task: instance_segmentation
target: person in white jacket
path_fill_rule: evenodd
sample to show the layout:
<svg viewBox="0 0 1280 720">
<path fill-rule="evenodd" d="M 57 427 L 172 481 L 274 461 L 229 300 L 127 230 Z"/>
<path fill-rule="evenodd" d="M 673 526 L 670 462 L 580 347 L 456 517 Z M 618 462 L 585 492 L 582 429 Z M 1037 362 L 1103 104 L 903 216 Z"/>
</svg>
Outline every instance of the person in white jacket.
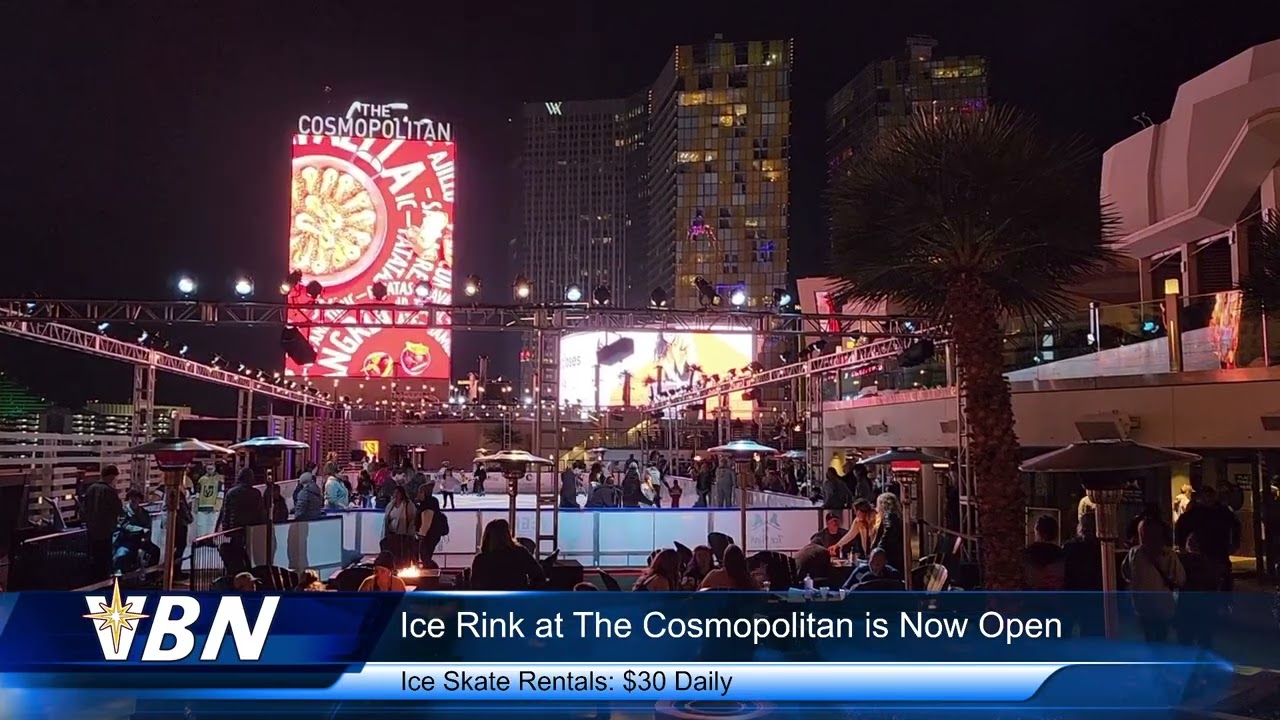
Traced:
<svg viewBox="0 0 1280 720">
<path fill-rule="evenodd" d="M 1175 616 L 1177 607 L 1176 592 L 1186 585 L 1186 573 L 1178 557 L 1166 544 L 1164 524 L 1143 519 L 1138 528 L 1139 543 L 1129 551 L 1122 568 L 1132 593 L 1134 607 L 1147 642 L 1165 642 L 1168 638 L 1171 623 Z"/>
</svg>

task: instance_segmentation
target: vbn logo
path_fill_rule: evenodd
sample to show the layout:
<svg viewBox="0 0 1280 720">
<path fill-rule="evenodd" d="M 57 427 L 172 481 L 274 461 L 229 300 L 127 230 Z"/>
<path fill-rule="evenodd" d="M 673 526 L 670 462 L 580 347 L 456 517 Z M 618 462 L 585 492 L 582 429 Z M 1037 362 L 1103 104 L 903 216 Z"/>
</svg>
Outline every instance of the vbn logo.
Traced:
<svg viewBox="0 0 1280 720">
<path fill-rule="evenodd" d="M 131 596 L 122 600 L 117 580 L 109 603 L 105 596 L 86 596 L 89 612 L 83 617 L 93 620 L 105 660 L 127 660 L 141 620 L 151 619 L 151 626 L 141 657 L 142 662 L 172 662 L 187 658 L 195 651 L 196 637 L 189 629 L 200 616 L 200 602 L 194 597 L 168 596 L 159 599 L 154 616 L 143 614 L 146 597 Z M 280 597 L 265 597 L 255 624 L 251 626 L 241 598 L 225 597 L 220 600 L 206 640 L 199 656 L 200 661 L 216 661 L 227 635 L 231 635 L 237 658 L 243 661 L 255 661 L 260 658 L 279 604 Z"/>
</svg>

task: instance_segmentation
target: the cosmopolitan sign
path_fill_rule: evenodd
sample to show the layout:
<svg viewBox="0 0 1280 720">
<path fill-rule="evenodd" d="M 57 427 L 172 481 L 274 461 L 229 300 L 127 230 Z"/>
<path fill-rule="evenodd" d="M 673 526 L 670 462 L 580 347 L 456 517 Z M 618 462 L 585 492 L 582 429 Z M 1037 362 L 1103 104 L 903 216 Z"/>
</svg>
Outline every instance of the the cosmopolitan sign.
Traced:
<svg viewBox="0 0 1280 720">
<path fill-rule="evenodd" d="M 298 119 L 298 133 L 303 135 L 437 141 L 452 142 L 452 125 L 426 118 L 413 119 L 407 115 L 408 105 L 404 103 L 372 104 L 357 101 L 352 103 L 344 116 L 304 115 Z"/>
</svg>

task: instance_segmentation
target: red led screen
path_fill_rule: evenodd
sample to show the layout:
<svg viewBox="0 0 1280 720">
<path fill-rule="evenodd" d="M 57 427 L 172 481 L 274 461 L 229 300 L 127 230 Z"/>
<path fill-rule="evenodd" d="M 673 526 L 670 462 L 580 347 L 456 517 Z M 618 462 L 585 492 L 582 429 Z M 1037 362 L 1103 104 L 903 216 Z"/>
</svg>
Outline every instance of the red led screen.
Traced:
<svg viewBox="0 0 1280 720">
<path fill-rule="evenodd" d="M 314 281 L 323 289 L 315 304 L 386 304 L 379 316 L 412 322 L 416 318 L 447 326 L 448 316 L 429 307 L 448 304 L 452 297 L 455 144 L 444 142 L 296 135 L 293 142 L 289 252 L 289 269 L 303 273 L 303 280 L 289 292 L 290 319 L 317 351 L 317 362 L 303 366 L 286 357 L 286 374 L 320 377 L 446 379 L 450 377 L 450 331 L 442 327 L 383 328 L 368 326 L 369 313 L 352 314 L 301 307 L 313 304 L 306 287 Z M 380 282 L 387 295 L 379 301 L 374 287 Z"/>
</svg>

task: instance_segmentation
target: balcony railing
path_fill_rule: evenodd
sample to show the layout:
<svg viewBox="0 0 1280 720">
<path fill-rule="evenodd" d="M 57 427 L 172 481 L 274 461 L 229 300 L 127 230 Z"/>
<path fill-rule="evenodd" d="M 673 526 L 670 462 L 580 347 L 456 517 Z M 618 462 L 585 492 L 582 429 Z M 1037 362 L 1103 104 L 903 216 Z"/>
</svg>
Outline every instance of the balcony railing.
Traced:
<svg viewBox="0 0 1280 720">
<path fill-rule="evenodd" d="M 1275 320 L 1244 315 L 1239 291 L 1209 294 L 1118 305 L 1092 305 L 1062 320 L 1034 322 L 1016 317 L 1005 323 L 1002 351 L 1006 376 L 1013 382 L 1091 377 L 1142 375 L 1266 366 L 1280 363 L 1280 329 Z M 945 354 L 940 350 L 929 362 L 911 367 L 865 368 L 823 380 L 823 400 L 853 400 L 873 386 L 879 394 L 948 386 Z M 1171 324 L 1167 308 L 1175 308 L 1180 341 L 1176 350 L 1169 337 Z"/>
</svg>

